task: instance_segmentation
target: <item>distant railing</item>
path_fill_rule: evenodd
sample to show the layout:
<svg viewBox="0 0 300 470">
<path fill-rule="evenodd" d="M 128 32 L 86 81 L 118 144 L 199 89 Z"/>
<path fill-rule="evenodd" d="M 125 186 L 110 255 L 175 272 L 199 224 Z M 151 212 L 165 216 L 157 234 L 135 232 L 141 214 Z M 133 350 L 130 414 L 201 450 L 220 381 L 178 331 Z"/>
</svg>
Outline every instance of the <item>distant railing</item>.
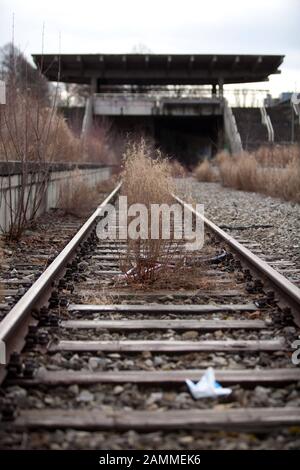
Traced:
<svg viewBox="0 0 300 470">
<path fill-rule="evenodd" d="M 256 107 L 261 107 L 264 105 L 264 101 L 266 97 L 270 90 L 264 89 L 249 89 L 245 88 L 241 89 L 228 89 L 224 88 L 224 96 L 228 102 L 231 107 L 251 108 Z"/>
<path fill-rule="evenodd" d="M 89 96 L 86 102 L 85 111 L 82 124 L 82 135 L 83 135 L 87 134 L 90 130 L 92 126 L 93 120 L 93 104 L 94 98 L 93 96 Z"/>
<path fill-rule="evenodd" d="M 262 124 L 266 126 L 267 127 L 268 137 L 268 141 L 270 142 L 274 142 L 274 131 L 270 117 L 267 113 L 266 109 L 263 105 L 260 109 L 262 121 Z"/>
<path fill-rule="evenodd" d="M 72 162 L 46 162 L 42 163 L 36 162 L 26 162 L 26 173 L 34 173 L 42 170 L 49 173 L 70 171 L 77 170 L 92 170 L 96 169 L 109 167 L 114 166 L 100 163 L 92 163 L 88 162 L 84 163 Z M 24 173 L 24 163 L 20 161 L 0 161 L 0 176 L 16 175 Z"/>
<path fill-rule="evenodd" d="M 233 154 L 240 154 L 243 149 L 240 134 L 238 130 L 235 118 L 231 108 L 228 103 L 226 99 L 224 101 L 224 121 L 225 133 L 230 146 L 230 149 Z"/>
<path fill-rule="evenodd" d="M 142 101 L 148 101 L 170 99 L 197 99 L 210 99 L 223 100 L 217 94 L 213 94 L 212 87 L 203 87 L 187 86 L 185 87 L 172 87 L 168 88 L 154 87 L 146 91 L 139 92 L 135 90 L 126 89 L 124 92 L 108 93 L 98 93 L 94 95 L 95 98 L 99 98 L 104 101 L 123 100 L 127 102 Z M 231 107 L 262 107 L 267 94 L 270 91 L 266 89 L 226 89 L 226 85 L 223 92 L 223 95 Z"/>
<path fill-rule="evenodd" d="M 173 91 L 155 92 L 152 90 L 147 93 L 132 93 L 128 92 L 124 93 L 98 93 L 93 95 L 95 99 L 99 98 L 102 100 L 112 101 L 114 100 L 135 101 L 143 100 L 148 101 L 168 99 L 187 99 L 212 98 L 211 90 L 205 90 L 198 93 L 194 92 L 177 93 Z M 213 98 L 222 99 L 215 96 Z"/>
</svg>

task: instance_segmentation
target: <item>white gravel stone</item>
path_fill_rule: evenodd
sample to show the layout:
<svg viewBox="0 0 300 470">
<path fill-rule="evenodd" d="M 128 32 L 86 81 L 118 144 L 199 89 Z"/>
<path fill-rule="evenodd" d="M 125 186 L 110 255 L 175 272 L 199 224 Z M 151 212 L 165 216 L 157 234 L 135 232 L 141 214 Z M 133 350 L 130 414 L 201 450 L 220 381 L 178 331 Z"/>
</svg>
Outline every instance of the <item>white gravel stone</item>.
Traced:
<svg viewBox="0 0 300 470">
<path fill-rule="evenodd" d="M 272 266 L 272 261 L 277 262 L 274 267 L 293 282 L 300 286 L 300 273 L 284 272 L 284 270 L 300 270 L 299 242 L 300 224 L 300 204 L 285 201 L 278 198 L 273 198 L 262 194 L 236 190 L 223 187 L 218 183 L 200 183 L 193 179 L 177 179 L 178 194 L 187 201 L 190 196 L 196 202 L 204 205 L 204 215 L 218 225 L 230 227 L 248 227 L 252 225 L 271 226 L 264 228 L 254 227 L 243 230 L 233 230 L 224 227 L 225 231 L 241 241 L 241 243 L 247 245 L 243 240 L 250 240 L 254 245 L 249 247 L 252 251 L 265 258 Z M 288 260 L 291 264 L 286 264 Z"/>
<path fill-rule="evenodd" d="M 77 395 L 76 401 L 79 402 L 90 402 L 94 400 L 94 395 L 90 392 L 87 390 L 82 390 L 78 396 Z"/>
</svg>

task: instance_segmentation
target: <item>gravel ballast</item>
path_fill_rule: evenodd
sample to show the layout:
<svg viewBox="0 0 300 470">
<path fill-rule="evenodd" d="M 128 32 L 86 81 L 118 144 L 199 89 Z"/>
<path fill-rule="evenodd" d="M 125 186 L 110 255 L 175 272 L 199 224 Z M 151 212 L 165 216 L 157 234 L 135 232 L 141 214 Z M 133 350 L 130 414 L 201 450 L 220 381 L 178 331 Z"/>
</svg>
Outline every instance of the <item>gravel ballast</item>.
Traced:
<svg viewBox="0 0 300 470">
<path fill-rule="evenodd" d="M 295 284 L 300 286 L 300 204 L 284 201 L 280 199 L 267 196 L 262 194 L 236 190 L 223 187 L 218 183 L 208 183 L 198 182 L 193 179 L 177 179 L 177 193 L 186 201 L 190 196 L 195 202 L 204 204 L 204 215 L 222 228 L 243 244 L 249 247 L 254 253 L 263 258 Z"/>
</svg>

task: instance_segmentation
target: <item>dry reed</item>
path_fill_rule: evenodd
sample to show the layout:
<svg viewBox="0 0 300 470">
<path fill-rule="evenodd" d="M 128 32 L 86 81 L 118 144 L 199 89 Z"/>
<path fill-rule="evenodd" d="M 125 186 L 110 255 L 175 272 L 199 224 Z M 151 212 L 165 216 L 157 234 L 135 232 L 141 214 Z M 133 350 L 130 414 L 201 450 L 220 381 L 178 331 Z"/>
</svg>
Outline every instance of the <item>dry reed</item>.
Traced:
<svg viewBox="0 0 300 470">
<path fill-rule="evenodd" d="M 219 162 L 219 168 L 221 180 L 224 186 L 233 187 L 237 189 L 254 192 L 260 192 L 271 196 L 280 197 L 286 200 L 300 202 L 300 148 L 297 146 L 279 146 L 271 148 L 262 147 L 255 152 L 249 153 L 244 152 L 240 155 L 236 156 L 223 155 Z"/>
<path fill-rule="evenodd" d="M 116 157 L 107 144 L 108 136 L 99 126 L 84 137 L 78 137 L 72 132 L 63 116 L 57 112 L 57 108 L 54 104 L 51 108 L 46 106 L 37 99 L 29 94 L 23 94 L 12 88 L 7 95 L 7 103 L 1 112 L 0 160 L 11 161 L 42 162 L 80 162 L 117 163 Z"/>
<path fill-rule="evenodd" d="M 193 173 L 196 179 L 200 181 L 212 182 L 220 180 L 223 186 L 251 192 L 260 192 L 271 196 L 278 197 L 296 202 L 300 202 L 300 147 L 296 145 L 285 146 L 279 145 L 274 146 L 263 146 L 253 152 L 243 152 L 239 155 L 232 156 L 224 151 L 218 153 L 214 159 L 210 162 L 206 160 L 200 163 L 196 168 Z"/>
<path fill-rule="evenodd" d="M 108 193 L 112 192 L 115 187 L 117 186 L 119 178 L 119 175 L 115 174 L 117 175 L 113 175 L 109 178 L 98 183 L 96 186 L 97 191 L 102 194 L 105 193 L 105 194 Z"/>
<path fill-rule="evenodd" d="M 216 182 L 218 178 L 217 179 L 217 174 L 211 162 L 206 159 L 204 161 L 200 162 L 196 168 L 194 169 L 193 173 L 195 177 L 198 181 L 212 182 Z"/>
<path fill-rule="evenodd" d="M 99 201 L 99 195 L 96 188 L 92 188 L 92 189 L 88 186 L 78 170 L 75 170 L 75 174 L 68 181 L 63 183 L 60 189 L 60 193 L 59 197 L 58 208 L 62 210 L 66 215 L 72 215 L 78 217 L 83 217 L 87 215 L 91 210 L 95 209 Z"/>
<path fill-rule="evenodd" d="M 177 160 L 171 160 L 169 161 L 170 167 L 170 175 L 175 178 L 182 178 L 186 176 L 187 176 L 187 169 Z"/>
<path fill-rule="evenodd" d="M 171 193 L 173 189 L 173 182 L 171 177 L 169 161 L 165 159 L 142 139 L 139 143 L 131 143 L 127 148 L 124 158 L 124 168 L 121 176 L 123 182 L 122 193 L 127 196 L 128 206 L 138 203 L 144 205 L 148 210 L 148 228 L 150 233 L 151 221 L 151 204 L 173 204 Z M 173 269 L 182 264 L 182 256 L 178 248 L 179 244 L 174 239 L 174 223 L 170 223 L 171 228 L 170 239 L 163 239 L 162 232 L 162 222 L 160 215 L 157 240 L 153 238 L 149 232 L 147 239 L 143 239 L 141 234 L 136 241 L 128 237 L 127 253 L 120 261 L 120 266 L 127 280 L 137 283 L 143 283 L 152 282 L 161 277 L 166 270 Z M 129 217 L 128 226 L 133 219 Z"/>
</svg>

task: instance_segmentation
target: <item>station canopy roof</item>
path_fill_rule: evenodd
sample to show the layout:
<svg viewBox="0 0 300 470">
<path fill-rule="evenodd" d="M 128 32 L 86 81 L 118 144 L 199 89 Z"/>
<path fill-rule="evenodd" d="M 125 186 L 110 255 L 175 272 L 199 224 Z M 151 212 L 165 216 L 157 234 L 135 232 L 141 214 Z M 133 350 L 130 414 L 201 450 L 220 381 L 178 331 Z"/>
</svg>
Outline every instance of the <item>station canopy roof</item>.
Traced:
<svg viewBox="0 0 300 470">
<path fill-rule="evenodd" d="M 44 75 L 51 81 L 59 81 L 67 83 L 89 84 L 92 78 L 97 79 L 97 85 L 199 85 L 218 84 L 220 80 L 225 84 L 267 81 L 270 74 L 281 73 L 278 69 L 285 57 L 281 55 L 224 55 L 172 54 L 65 54 L 58 55 L 51 54 L 33 54 L 33 59 Z"/>
</svg>

